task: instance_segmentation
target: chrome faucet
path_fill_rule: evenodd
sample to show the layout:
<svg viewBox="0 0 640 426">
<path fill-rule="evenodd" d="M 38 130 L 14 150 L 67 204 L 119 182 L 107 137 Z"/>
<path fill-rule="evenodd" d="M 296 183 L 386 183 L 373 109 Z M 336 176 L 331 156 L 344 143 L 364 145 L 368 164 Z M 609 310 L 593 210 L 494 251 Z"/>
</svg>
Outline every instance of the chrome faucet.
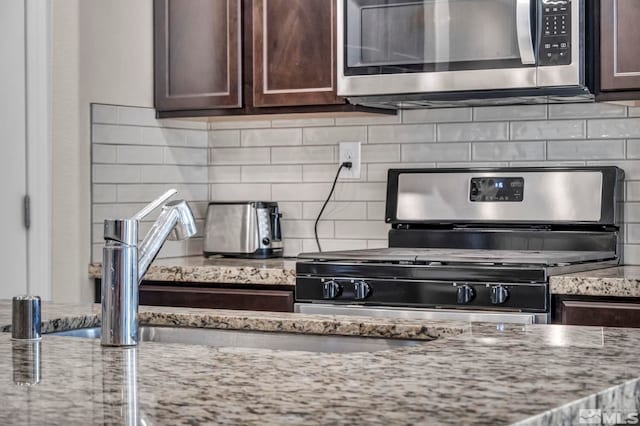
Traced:
<svg viewBox="0 0 640 426">
<path fill-rule="evenodd" d="M 104 233 L 105 245 L 103 249 L 101 296 L 102 308 L 101 342 L 102 346 L 135 346 L 138 341 L 138 288 L 139 284 L 164 243 L 170 237 L 177 239 L 186 239 L 196 234 L 195 218 L 187 202 L 183 200 L 170 202 L 164 205 L 158 218 L 141 243 L 138 246 L 138 231 L 139 221 L 161 205 L 172 196 L 177 193 L 176 189 L 171 189 L 145 207 L 129 219 L 107 219 L 104 223 Z"/>
</svg>

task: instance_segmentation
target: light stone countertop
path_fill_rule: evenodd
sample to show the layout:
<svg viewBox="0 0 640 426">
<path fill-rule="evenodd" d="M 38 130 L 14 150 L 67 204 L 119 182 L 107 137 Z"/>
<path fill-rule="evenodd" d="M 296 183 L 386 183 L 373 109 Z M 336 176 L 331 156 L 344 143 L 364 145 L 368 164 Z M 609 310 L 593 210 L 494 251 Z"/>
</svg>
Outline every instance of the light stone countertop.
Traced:
<svg viewBox="0 0 640 426">
<path fill-rule="evenodd" d="M 276 285 L 293 287 L 295 283 L 295 258 L 250 259 L 215 257 L 206 258 L 202 256 L 191 256 L 160 259 L 154 261 L 145 276 L 144 280 L 157 281 L 215 283 L 251 285 Z M 100 278 L 102 270 L 100 263 L 94 263 L 89 266 L 89 274 L 91 278 Z"/>
<path fill-rule="evenodd" d="M 564 275 L 552 276 L 550 279 L 550 294 L 595 296 L 632 297 L 640 297 L 640 267 L 636 266 L 621 266 L 617 267 L 596 270 Z"/>
<path fill-rule="evenodd" d="M 640 330 L 542 325 L 497 327 L 493 325 L 450 322 L 390 320 L 293 314 L 140 307 L 141 323 L 322 333 L 412 337 L 427 340 L 424 345 L 367 353 L 317 353 L 142 342 L 136 349 L 102 348 L 97 340 L 47 336 L 40 343 L 40 383 L 23 387 L 15 384 L 34 363 L 24 343 L 10 341 L 8 333 L 0 333 L 0 424 L 220 424 L 366 424 L 452 424 L 521 425 L 577 424 L 581 408 L 601 408 L 607 412 L 640 410 L 640 359 L 636 354 L 640 341 Z M 45 304 L 42 311 L 46 330 L 95 325 L 100 307 Z M 7 326 L 10 303 L 0 301 L 0 322 Z"/>
</svg>

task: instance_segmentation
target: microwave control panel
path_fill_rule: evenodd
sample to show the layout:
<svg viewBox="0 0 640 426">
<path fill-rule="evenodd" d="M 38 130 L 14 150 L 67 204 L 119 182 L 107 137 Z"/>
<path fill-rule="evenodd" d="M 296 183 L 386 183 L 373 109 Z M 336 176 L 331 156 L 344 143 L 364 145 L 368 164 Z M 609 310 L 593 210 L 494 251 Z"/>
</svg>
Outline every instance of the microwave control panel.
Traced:
<svg viewBox="0 0 640 426">
<path fill-rule="evenodd" d="M 541 32 L 539 54 L 539 64 L 542 66 L 571 65 L 571 0 L 542 0 L 541 21 L 542 25 Z"/>
</svg>

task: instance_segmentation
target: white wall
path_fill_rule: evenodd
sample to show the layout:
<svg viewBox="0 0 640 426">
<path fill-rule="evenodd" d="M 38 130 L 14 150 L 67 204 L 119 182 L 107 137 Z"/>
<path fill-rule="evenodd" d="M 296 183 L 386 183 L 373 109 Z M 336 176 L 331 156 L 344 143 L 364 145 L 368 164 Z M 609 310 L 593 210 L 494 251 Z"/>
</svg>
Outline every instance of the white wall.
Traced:
<svg viewBox="0 0 640 426">
<path fill-rule="evenodd" d="M 152 0 L 57 0 L 52 3 L 52 139 L 53 227 L 52 292 L 53 300 L 69 302 L 91 301 L 93 293 L 87 273 L 91 256 L 90 235 L 90 104 L 94 102 L 142 106 L 153 106 Z"/>
</svg>

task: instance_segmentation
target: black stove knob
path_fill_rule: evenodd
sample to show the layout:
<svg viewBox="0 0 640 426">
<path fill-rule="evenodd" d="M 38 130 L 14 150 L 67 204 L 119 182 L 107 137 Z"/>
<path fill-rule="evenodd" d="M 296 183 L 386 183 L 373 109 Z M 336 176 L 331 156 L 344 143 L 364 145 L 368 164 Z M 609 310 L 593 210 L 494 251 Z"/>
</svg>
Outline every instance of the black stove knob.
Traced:
<svg viewBox="0 0 640 426">
<path fill-rule="evenodd" d="M 491 287 L 490 295 L 492 304 L 497 305 L 502 304 L 506 302 L 509 296 L 509 292 L 507 288 L 499 285 Z"/>
<path fill-rule="evenodd" d="M 371 288 L 369 284 L 367 282 L 363 281 L 358 281 L 354 283 L 354 289 L 355 299 L 358 300 L 363 300 L 367 298 L 371 293 Z"/>
<path fill-rule="evenodd" d="M 467 285 L 463 285 L 458 287 L 457 292 L 457 304 L 468 304 L 473 300 L 475 296 L 475 292 L 473 288 Z"/>
<path fill-rule="evenodd" d="M 323 283 L 323 299 L 334 299 L 340 295 L 342 289 L 340 285 L 335 280 L 331 280 Z"/>
</svg>

